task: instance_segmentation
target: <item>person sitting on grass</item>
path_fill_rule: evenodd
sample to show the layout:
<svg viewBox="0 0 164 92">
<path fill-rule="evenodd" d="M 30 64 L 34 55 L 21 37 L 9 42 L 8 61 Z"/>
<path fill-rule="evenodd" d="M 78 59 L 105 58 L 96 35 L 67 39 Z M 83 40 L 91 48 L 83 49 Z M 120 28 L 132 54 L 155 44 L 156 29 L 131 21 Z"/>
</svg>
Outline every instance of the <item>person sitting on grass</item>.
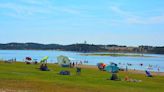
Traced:
<svg viewBox="0 0 164 92">
<path fill-rule="evenodd" d="M 49 71 L 49 70 L 46 64 L 42 64 L 40 67 L 40 70 L 43 71 Z"/>
<path fill-rule="evenodd" d="M 34 64 L 38 64 L 38 62 L 36 61 L 34 61 Z"/>
<path fill-rule="evenodd" d="M 41 70 L 45 67 L 43 66 L 45 65 L 41 64 L 39 69 Z"/>
<path fill-rule="evenodd" d="M 125 81 L 129 81 L 130 80 L 128 76 L 126 76 L 125 79 Z"/>
<path fill-rule="evenodd" d="M 132 82 L 142 82 L 142 80 L 133 79 L 128 77 L 127 75 L 125 78 L 125 81 Z"/>
<path fill-rule="evenodd" d="M 112 75 L 110 79 L 111 80 L 113 80 L 120 81 L 120 80 L 117 75 L 117 73 L 112 73 Z"/>
</svg>

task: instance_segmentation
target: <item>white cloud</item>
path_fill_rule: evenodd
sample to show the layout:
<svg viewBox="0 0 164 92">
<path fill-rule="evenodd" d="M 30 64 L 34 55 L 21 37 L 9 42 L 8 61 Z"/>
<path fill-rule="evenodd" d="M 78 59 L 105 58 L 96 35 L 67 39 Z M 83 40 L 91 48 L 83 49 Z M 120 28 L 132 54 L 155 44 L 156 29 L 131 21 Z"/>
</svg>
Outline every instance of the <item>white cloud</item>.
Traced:
<svg viewBox="0 0 164 92">
<path fill-rule="evenodd" d="M 21 0 L 21 1 L 17 3 L 15 2 L 4 3 L 0 3 L 0 9 L 7 10 L 4 14 L 5 15 L 19 18 L 20 17 L 24 17 L 33 16 L 39 14 L 49 14 L 62 13 L 66 13 L 75 15 L 79 15 L 80 13 L 80 11 L 76 9 L 68 7 L 64 7 L 54 6 L 53 3 L 52 5 L 50 1 L 46 0 Z"/>
<path fill-rule="evenodd" d="M 150 17 L 148 20 L 149 23 L 164 23 L 164 15 L 162 15 L 158 16 Z"/>
<path fill-rule="evenodd" d="M 127 18 L 126 21 L 131 24 L 160 24 L 164 23 L 164 15 L 159 15 L 161 16 L 157 16 L 145 17 L 141 17 L 141 16 L 137 18 L 132 18 L 134 17 L 130 18 Z"/>
<path fill-rule="evenodd" d="M 20 16 L 29 16 L 34 15 L 38 13 L 50 13 L 49 9 L 45 9 L 44 7 L 32 6 L 18 4 L 12 3 L 3 3 L 5 4 L 0 4 L 0 9 L 5 9 L 8 11 L 6 13 L 8 14 Z"/>
<path fill-rule="evenodd" d="M 110 7 L 112 11 L 124 17 L 138 17 L 134 15 L 133 16 L 132 12 L 128 12 L 124 10 L 123 10 L 120 8 L 116 6 L 112 6 Z"/>
<path fill-rule="evenodd" d="M 149 16 L 148 14 L 148 17 L 139 16 L 134 14 L 133 13 L 133 12 L 126 11 L 121 9 L 122 8 L 115 6 L 110 7 L 110 9 L 115 13 L 122 17 L 124 22 L 131 24 L 159 24 L 164 23 L 164 13 L 163 15 L 153 16 Z"/>
<path fill-rule="evenodd" d="M 26 4 L 35 5 L 39 5 L 48 4 L 52 3 L 48 0 L 19 0 L 22 2 Z"/>
</svg>

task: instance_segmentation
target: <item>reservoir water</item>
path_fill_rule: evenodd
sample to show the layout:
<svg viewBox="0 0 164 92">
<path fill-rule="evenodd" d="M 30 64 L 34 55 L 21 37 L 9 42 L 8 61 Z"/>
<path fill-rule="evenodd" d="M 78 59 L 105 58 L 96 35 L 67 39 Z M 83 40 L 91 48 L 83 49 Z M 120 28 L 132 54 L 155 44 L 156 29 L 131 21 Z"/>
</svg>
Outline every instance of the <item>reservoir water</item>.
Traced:
<svg viewBox="0 0 164 92">
<path fill-rule="evenodd" d="M 160 72 L 164 72 L 164 55 L 156 54 L 144 54 L 144 56 L 151 56 L 149 57 L 131 57 L 123 56 L 119 57 L 105 56 L 85 56 L 79 55 L 83 53 L 77 52 L 62 51 L 50 50 L 0 50 L 0 60 L 7 60 L 16 58 L 17 61 L 22 61 L 26 58 L 24 57 L 32 57 L 33 59 L 37 59 L 39 61 L 45 56 L 49 56 L 48 62 L 51 63 L 56 63 L 57 61 L 57 57 L 61 55 L 64 55 L 69 57 L 72 61 L 73 62 L 78 62 L 82 61 L 83 62 L 83 64 L 90 65 L 95 65 L 100 62 L 103 62 L 107 64 L 110 64 L 110 62 L 118 63 L 119 67 L 125 68 L 126 66 L 130 69 L 142 70 L 146 70 L 147 68 L 151 66 L 151 71 L 158 71 L 158 67 L 160 71 Z M 85 60 L 88 63 L 84 63 Z M 131 64 L 130 66 L 126 64 Z M 143 64 L 143 66 L 140 65 Z"/>
</svg>

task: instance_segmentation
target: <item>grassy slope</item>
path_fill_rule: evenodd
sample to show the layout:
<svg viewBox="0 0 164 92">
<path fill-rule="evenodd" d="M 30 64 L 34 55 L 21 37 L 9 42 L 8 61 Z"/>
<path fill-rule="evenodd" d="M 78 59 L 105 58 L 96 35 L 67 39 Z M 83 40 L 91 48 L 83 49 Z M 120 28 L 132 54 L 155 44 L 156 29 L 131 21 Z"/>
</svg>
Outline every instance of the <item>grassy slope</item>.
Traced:
<svg viewBox="0 0 164 92">
<path fill-rule="evenodd" d="M 75 70 L 74 68 L 62 68 L 56 65 L 52 64 L 48 65 L 51 70 L 46 72 L 38 70 L 39 65 L 27 65 L 23 63 L 15 63 L 7 64 L 9 63 L 0 62 L 0 91 L 3 90 L 12 90 L 10 89 L 23 92 L 21 91 L 29 90 L 26 92 L 110 92 L 139 92 L 161 92 L 164 88 L 164 77 L 162 76 L 156 76 L 152 78 L 148 78 L 144 76 L 146 75 L 140 74 L 132 74 L 124 72 L 120 72 L 119 75 L 120 78 L 124 78 L 127 75 L 132 78 L 135 79 L 142 80 L 142 82 L 138 83 L 122 81 L 115 81 L 107 80 L 105 79 L 109 78 L 110 74 L 106 72 L 102 72 L 96 69 L 82 69 L 82 74 L 79 76 L 76 75 Z M 61 70 L 70 70 L 71 72 L 71 76 L 64 76 L 56 74 Z"/>
</svg>

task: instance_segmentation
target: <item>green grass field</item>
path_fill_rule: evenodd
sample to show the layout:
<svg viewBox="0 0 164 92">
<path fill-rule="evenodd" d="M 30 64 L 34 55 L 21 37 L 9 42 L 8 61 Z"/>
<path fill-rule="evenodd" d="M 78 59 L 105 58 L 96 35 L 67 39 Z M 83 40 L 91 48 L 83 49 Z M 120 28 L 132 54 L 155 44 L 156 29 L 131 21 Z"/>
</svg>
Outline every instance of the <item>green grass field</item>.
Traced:
<svg viewBox="0 0 164 92">
<path fill-rule="evenodd" d="M 112 75 L 104 71 L 100 71 L 97 69 L 86 68 L 82 68 L 82 72 L 81 75 L 76 75 L 76 69 L 74 68 L 62 68 L 57 65 L 53 64 L 48 64 L 48 66 L 51 71 L 41 71 L 36 68 L 39 68 L 39 64 L 35 65 L 31 64 L 32 65 L 27 65 L 24 63 L 16 62 L 18 63 L 8 63 L 0 62 L 0 92 L 162 92 L 164 89 L 164 76 L 154 76 L 153 78 L 149 78 L 147 77 L 143 74 L 135 74 L 124 72 L 119 72 L 118 74 L 121 79 L 124 79 L 127 74 L 130 78 L 131 78 L 139 80 L 142 80 L 142 82 L 136 82 L 118 81 L 106 80 Z M 71 71 L 71 75 L 69 76 L 65 76 L 57 74 L 62 70 L 67 70 Z"/>
</svg>

